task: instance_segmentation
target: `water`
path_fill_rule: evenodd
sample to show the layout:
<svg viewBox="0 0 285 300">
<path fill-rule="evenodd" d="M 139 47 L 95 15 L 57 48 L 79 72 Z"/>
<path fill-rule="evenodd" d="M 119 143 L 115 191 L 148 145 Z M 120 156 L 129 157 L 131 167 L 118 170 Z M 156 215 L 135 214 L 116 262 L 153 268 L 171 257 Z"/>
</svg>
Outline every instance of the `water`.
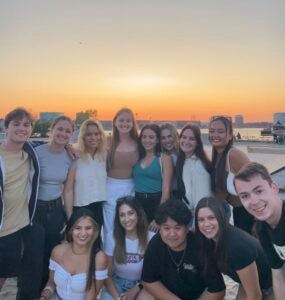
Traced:
<svg viewBox="0 0 285 300">
<path fill-rule="evenodd" d="M 246 142 L 235 142 L 235 147 L 239 148 L 239 149 L 247 154 L 251 161 L 255 161 L 264 164 L 268 168 L 269 172 L 274 171 L 285 165 L 285 155 L 277 154 L 250 153 L 248 153 L 247 149 L 247 145 L 252 145 L 253 141 L 259 141 L 258 145 L 262 145 L 264 140 L 264 144 L 268 144 L 269 142 L 273 142 L 273 137 L 271 136 L 262 137 L 260 134 L 261 128 L 234 128 L 234 135 L 236 136 L 238 132 L 240 133 L 242 140 L 246 140 Z M 211 158 L 211 146 L 208 141 L 208 128 L 202 128 L 201 130 L 203 142 L 206 151 Z M 106 135 L 109 136 L 111 135 L 111 131 L 106 131 Z M 77 136 L 72 140 L 75 141 Z"/>
<path fill-rule="evenodd" d="M 261 133 L 261 128 L 234 128 L 234 136 L 236 137 L 239 132 L 242 140 L 269 141 L 273 141 L 273 136 L 261 136 L 260 131 Z M 208 134 L 208 129 L 206 128 L 202 128 L 204 129 L 201 129 L 202 134 Z"/>
</svg>

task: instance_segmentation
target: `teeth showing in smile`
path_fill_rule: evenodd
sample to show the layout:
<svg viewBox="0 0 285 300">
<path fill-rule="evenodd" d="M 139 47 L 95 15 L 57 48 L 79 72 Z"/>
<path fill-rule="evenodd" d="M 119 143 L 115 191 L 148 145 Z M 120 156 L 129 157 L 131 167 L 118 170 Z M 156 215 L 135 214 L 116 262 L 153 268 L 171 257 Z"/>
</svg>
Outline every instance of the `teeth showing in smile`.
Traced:
<svg viewBox="0 0 285 300">
<path fill-rule="evenodd" d="M 262 212 L 264 210 L 265 206 L 265 205 L 258 208 L 255 208 L 254 211 L 258 213 Z"/>
</svg>

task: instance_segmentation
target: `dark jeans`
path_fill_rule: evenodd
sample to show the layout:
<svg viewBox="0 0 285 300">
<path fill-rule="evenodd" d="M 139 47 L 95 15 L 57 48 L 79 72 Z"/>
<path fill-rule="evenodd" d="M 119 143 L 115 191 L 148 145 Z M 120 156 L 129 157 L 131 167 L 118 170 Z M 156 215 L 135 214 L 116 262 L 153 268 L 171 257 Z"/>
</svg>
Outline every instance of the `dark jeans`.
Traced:
<svg viewBox="0 0 285 300">
<path fill-rule="evenodd" d="M 23 229 L 21 229 L 11 234 L 1 237 L 0 238 L 0 278 L 7 278 L 14 277 L 18 276 L 21 259 L 22 237 L 22 233 Z"/>
<path fill-rule="evenodd" d="M 160 204 L 161 194 L 160 192 L 156 193 L 145 193 L 135 192 L 135 198 L 138 200 L 146 214 L 148 222 L 150 223 L 154 220 L 155 214 L 157 209 Z"/>
<path fill-rule="evenodd" d="M 47 201 L 38 200 L 34 221 L 34 223 L 38 224 L 42 229 L 44 233 L 44 250 L 42 254 L 43 264 L 42 287 L 46 284 L 49 274 L 49 261 L 51 253 L 53 248 L 61 242 L 64 238 L 64 228 L 66 219 L 66 215 L 63 206 L 61 198 Z"/>
<path fill-rule="evenodd" d="M 37 299 L 39 296 L 41 288 L 41 280 L 43 265 L 42 254 L 44 250 L 44 231 L 42 227 L 37 224 L 33 224 L 32 226 L 30 225 L 21 230 L 22 238 L 22 255 L 18 277 L 17 286 L 18 284 L 17 300 L 28 300 Z"/>
</svg>

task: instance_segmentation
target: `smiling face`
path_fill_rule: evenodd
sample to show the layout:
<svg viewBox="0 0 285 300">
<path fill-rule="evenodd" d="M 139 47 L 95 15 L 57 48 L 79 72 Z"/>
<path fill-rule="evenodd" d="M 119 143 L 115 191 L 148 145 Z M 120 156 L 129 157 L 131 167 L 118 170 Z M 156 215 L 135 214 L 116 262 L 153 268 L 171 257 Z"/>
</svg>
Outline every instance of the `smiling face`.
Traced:
<svg viewBox="0 0 285 300">
<path fill-rule="evenodd" d="M 197 221 L 199 230 L 207 239 L 216 239 L 218 235 L 219 229 L 219 225 L 216 217 L 214 213 L 210 208 L 206 207 L 202 208 L 200 208 L 198 212 L 198 217 Z"/>
<path fill-rule="evenodd" d="M 122 204 L 119 209 L 119 219 L 121 226 L 125 229 L 126 233 L 126 234 L 131 233 L 136 233 L 136 229 L 138 221 L 138 217 L 136 211 L 128 205 L 126 204 Z"/>
<path fill-rule="evenodd" d="M 155 132 L 149 128 L 145 128 L 141 134 L 141 143 L 145 150 L 148 151 L 154 151 L 156 146 L 159 142 L 157 136 Z"/>
<path fill-rule="evenodd" d="M 64 146 L 70 141 L 72 135 L 73 129 L 72 125 L 69 121 L 65 120 L 59 120 L 54 126 L 51 131 L 51 136 L 50 136 L 52 145 L 53 144 L 59 146 L 59 145 Z"/>
<path fill-rule="evenodd" d="M 14 119 L 10 121 L 7 127 L 6 129 L 5 127 L 6 137 L 7 143 L 18 145 L 24 144 L 26 141 L 31 135 L 32 131 L 32 124 L 30 119 L 26 117 L 21 118 L 23 119 Z"/>
<path fill-rule="evenodd" d="M 115 125 L 119 133 L 124 133 L 122 134 L 130 133 L 133 128 L 134 125 L 132 115 L 128 112 L 123 112 L 119 114 L 115 121 Z"/>
<path fill-rule="evenodd" d="M 185 248 L 187 241 L 187 235 L 189 231 L 186 225 L 181 225 L 177 223 L 177 222 L 170 218 L 166 218 L 168 219 L 160 225 L 159 231 L 161 238 L 163 241 L 171 250 L 176 251 L 181 251 Z"/>
<path fill-rule="evenodd" d="M 160 139 L 161 146 L 163 149 L 165 151 L 169 153 L 173 152 L 175 149 L 175 138 L 172 133 L 168 128 L 164 128 L 166 129 L 161 130 Z"/>
<path fill-rule="evenodd" d="M 72 239 L 73 243 L 79 246 L 88 246 L 94 239 L 94 237 L 96 233 L 96 229 L 90 217 L 81 217 L 76 223 L 73 227 L 72 232 Z"/>
<path fill-rule="evenodd" d="M 83 138 L 84 140 L 85 147 L 87 152 L 92 152 L 98 148 L 102 140 L 100 131 L 96 125 L 91 124 L 87 126 L 85 134 Z"/>
<path fill-rule="evenodd" d="M 194 131 L 190 129 L 186 129 L 181 133 L 179 145 L 180 143 L 180 148 L 184 153 L 186 158 L 188 158 L 192 156 L 196 149 L 197 145 L 197 141 L 193 132 Z"/>
<path fill-rule="evenodd" d="M 232 134 L 228 132 L 228 131 L 224 123 L 220 120 L 215 120 L 211 122 L 209 126 L 209 140 L 213 147 L 217 149 L 218 152 L 223 150 L 228 144 L 232 137 Z"/>
<path fill-rule="evenodd" d="M 278 224 L 280 213 L 280 200 L 278 196 L 278 186 L 274 182 L 270 185 L 268 181 L 264 180 L 260 175 L 256 175 L 248 181 L 244 181 L 236 179 L 235 184 L 236 190 L 241 201 L 246 210 L 251 214 L 257 219 L 261 221 L 265 221 L 271 225 L 275 225 L 276 221 Z"/>
</svg>

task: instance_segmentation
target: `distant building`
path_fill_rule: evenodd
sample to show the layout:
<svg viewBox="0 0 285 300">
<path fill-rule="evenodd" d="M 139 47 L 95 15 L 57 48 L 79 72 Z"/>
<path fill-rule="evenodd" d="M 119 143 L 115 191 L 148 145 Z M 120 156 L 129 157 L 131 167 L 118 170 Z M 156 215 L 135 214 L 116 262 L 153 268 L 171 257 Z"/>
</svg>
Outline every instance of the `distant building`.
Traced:
<svg viewBox="0 0 285 300">
<path fill-rule="evenodd" d="M 273 123 L 277 123 L 278 121 L 283 124 L 285 124 L 285 112 L 277 112 L 279 113 L 274 113 L 273 116 Z"/>
<path fill-rule="evenodd" d="M 61 112 L 40 112 L 40 116 L 39 121 L 42 122 L 50 122 L 54 120 L 56 118 L 61 115 L 63 115 L 63 113 Z"/>
<path fill-rule="evenodd" d="M 235 124 L 238 126 L 242 126 L 244 123 L 244 119 L 243 115 L 235 115 Z"/>
</svg>

